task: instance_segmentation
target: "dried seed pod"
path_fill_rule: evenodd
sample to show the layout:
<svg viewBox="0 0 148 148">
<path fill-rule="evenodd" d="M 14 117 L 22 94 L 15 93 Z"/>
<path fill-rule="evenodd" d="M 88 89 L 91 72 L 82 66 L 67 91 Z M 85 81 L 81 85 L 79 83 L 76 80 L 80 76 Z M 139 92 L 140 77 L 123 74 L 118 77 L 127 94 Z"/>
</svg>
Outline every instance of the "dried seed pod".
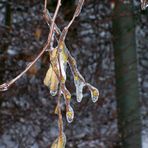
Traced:
<svg viewBox="0 0 148 148">
<path fill-rule="evenodd" d="M 50 52 L 50 58 L 51 64 L 48 71 L 47 71 L 46 75 L 44 79 L 44 84 L 49 87 L 51 95 L 54 96 L 57 94 L 58 85 L 59 83 L 60 73 L 59 69 L 58 56 L 57 48 L 55 48 L 51 51 Z M 65 83 L 66 79 L 66 75 L 67 59 L 67 55 L 65 51 L 64 50 L 64 46 L 60 47 L 62 48 L 62 52 L 58 53 L 60 54 L 60 66 L 62 74 L 61 79 L 62 83 Z"/>
<path fill-rule="evenodd" d="M 57 48 L 53 48 L 53 50 L 49 51 L 50 53 L 50 60 L 53 64 L 53 62 L 57 63 L 58 53 Z"/>
<path fill-rule="evenodd" d="M 59 81 L 56 75 L 51 66 L 50 66 L 48 70 L 44 79 L 44 85 L 46 85 L 50 90 L 50 94 L 53 96 L 55 96 L 57 93 Z"/>
</svg>

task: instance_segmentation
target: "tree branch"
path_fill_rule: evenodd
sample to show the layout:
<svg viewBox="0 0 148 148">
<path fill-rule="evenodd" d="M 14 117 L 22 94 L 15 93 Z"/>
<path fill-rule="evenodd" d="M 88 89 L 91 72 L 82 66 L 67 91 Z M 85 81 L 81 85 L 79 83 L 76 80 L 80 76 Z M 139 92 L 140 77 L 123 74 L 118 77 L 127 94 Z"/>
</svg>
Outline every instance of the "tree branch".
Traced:
<svg viewBox="0 0 148 148">
<path fill-rule="evenodd" d="M 54 15 L 52 21 L 50 31 L 49 33 L 47 42 L 41 51 L 38 55 L 26 68 L 26 69 L 13 79 L 12 80 L 1 85 L 0 86 L 0 91 L 4 91 L 8 90 L 8 88 L 20 78 L 32 67 L 43 54 L 50 45 L 51 40 L 54 30 L 55 19 L 56 19 L 59 9 L 61 5 L 61 0 L 58 0 L 58 1 Z M 45 8 L 47 5 L 47 0 L 45 0 L 44 11 L 46 11 L 46 8 Z"/>
</svg>

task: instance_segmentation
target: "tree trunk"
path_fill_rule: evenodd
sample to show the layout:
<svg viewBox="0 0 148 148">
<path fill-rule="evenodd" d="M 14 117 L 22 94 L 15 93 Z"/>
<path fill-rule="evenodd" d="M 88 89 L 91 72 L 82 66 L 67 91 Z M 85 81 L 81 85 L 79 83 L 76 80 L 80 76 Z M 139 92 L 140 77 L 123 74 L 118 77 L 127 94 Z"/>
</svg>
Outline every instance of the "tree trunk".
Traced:
<svg viewBox="0 0 148 148">
<path fill-rule="evenodd" d="M 5 15 L 5 26 L 9 27 L 10 30 L 11 28 L 11 14 L 12 16 L 11 11 L 11 0 L 8 0 L 6 4 Z"/>
<path fill-rule="evenodd" d="M 114 47 L 115 63 L 116 85 L 117 108 L 118 110 L 118 122 L 119 132 L 121 140 L 121 147 L 124 148 L 141 148 L 141 122 L 140 117 L 139 96 L 138 82 L 137 75 L 137 59 L 135 43 L 135 28 L 133 12 L 133 7 L 132 9 L 133 4 L 132 1 L 127 1 L 127 2 L 119 0 L 116 0 L 116 4 L 114 12 L 113 26 L 114 40 Z"/>
</svg>

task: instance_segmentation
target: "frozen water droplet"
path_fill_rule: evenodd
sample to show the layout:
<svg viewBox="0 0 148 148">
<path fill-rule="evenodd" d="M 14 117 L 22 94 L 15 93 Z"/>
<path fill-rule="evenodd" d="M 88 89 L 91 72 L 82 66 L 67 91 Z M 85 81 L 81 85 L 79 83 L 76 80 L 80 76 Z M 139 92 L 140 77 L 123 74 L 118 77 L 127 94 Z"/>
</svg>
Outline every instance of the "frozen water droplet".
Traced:
<svg viewBox="0 0 148 148">
<path fill-rule="evenodd" d="M 75 78 L 74 83 L 75 83 L 76 91 L 77 102 L 81 102 L 83 97 L 83 89 L 85 85 L 85 83 L 78 78 Z"/>
<path fill-rule="evenodd" d="M 57 91 L 54 91 L 50 90 L 50 94 L 53 96 L 55 96 L 57 93 Z"/>
<path fill-rule="evenodd" d="M 92 100 L 94 103 L 98 101 L 98 96 L 93 96 L 91 92 L 91 96 Z"/>
<path fill-rule="evenodd" d="M 91 90 L 91 98 L 94 103 L 98 101 L 99 96 L 99 92 L 98 89 L 94 88 Z"/>
<path fill-rule="evenodd" d="M 71 123 L 73 121 L 74 117 L 74 113 L 73 109 L 69 104 L 69 109 L 66 113 L 66 118 L 69 123 Z"/>
</svg>

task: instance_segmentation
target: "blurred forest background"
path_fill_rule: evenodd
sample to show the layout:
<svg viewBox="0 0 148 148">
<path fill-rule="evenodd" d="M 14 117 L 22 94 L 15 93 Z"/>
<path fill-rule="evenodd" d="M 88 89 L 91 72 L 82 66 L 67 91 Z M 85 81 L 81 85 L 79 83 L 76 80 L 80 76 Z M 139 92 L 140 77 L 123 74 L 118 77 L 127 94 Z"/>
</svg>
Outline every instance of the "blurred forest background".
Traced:
<svg viewBox="0 0 148 148">
<path fill-rule="evenodd" d="M 66 38 L 66 43 L 70 51 L 75 58 L 78 64 L 78 68 L 86 80 L 92 84 L 100 90 L 100 96 L 97 103 L 92 103 L 88 91 L 84 89 L 84 100 L 80 103 L 76 103 L 76 95 L 72 77 L 69 68 L 67 72 L 67 86 L 72 94 L 72 103 L 75 113 L 75 120 L 70 124 L 66 122 L 65 115 L 65 109 L 63 106 L 64 130 L 67 137 L 67 148 L 111 148 L 120 147 L 120 135 L 118 131 L 117 118 L 117 104 L 115 76 L 115 60 L 113 43 L 118 41 L 113 31 L 113 22 L 119 19 L 113 13 L 113 0 L 86 0 L 82 12 L 71 27 Z M 48 53 L 45 53 L 33 67 L 6 92 L 0 92 L 0 148 L 45 148 L 49 147 L 58 134 L 57 116 L 53 113 L 56 103 L 56 99 L 50 95 L 47 87 L 43 85 L 43 80 L 49 65 L 49 60 Z M 49 29 L 43 17 L 43 1 L 37 0 L 0 0 L 0 84 L 11 79 L 21 72 L 37 55 L 41 50 L 46 41 Z M 142 11 L 140 5 L 140 1 L 135 0 L 133 9 L 135 25 L 135 33 L 138 68 L 139 96 L 142 124 L 142 138 L 143 148 L 148 138 L 148 52 L 148 10 Z M 70 0 L 63 0 L 61 9 L 56 21 L 57 25 L 62 28 L 67 24 L 72 17 L 75 9 L 75 3 L 78 1 Z M 52 0 L 48 2 L 48 9 L 51 14 L 54 12 L 57 0 Z"/>
</svg>

